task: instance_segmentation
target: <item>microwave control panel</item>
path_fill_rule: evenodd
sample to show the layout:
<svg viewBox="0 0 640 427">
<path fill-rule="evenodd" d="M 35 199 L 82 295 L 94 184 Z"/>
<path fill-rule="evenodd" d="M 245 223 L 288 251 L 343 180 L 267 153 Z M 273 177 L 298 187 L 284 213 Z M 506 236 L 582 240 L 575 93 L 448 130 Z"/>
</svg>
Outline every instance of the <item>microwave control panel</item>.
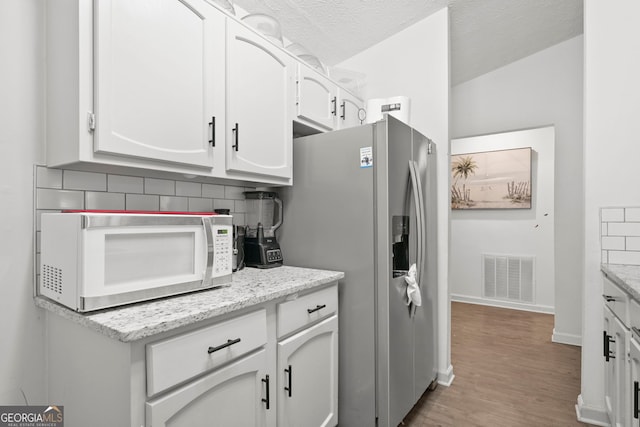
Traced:
<svg viewBox="0 0 640 427">
<path fill-rule="evenodd" d="M 232 273 L 233 238 L 231 226 L 212 225 L 213 238 L 214 256 L 213 277 Z"/>
</svg>

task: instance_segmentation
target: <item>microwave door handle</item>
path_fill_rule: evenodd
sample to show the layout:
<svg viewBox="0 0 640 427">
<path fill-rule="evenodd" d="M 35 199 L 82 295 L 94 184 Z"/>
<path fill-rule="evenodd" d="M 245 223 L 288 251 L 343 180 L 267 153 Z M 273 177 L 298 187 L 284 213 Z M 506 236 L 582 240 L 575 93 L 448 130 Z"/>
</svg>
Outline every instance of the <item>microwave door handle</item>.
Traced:
<svg viewBox="0 0 640 427">
<path fill-rule="evenodd" d="M 207 261 L 205 270 L 203 276 L 202 284 L 204 286 L 208 285 L 211 280 L 214 260 L 214 250 L 213 235 L 211 223 L 210 218 L 204 217 L 202 219 L 202 223 L 204 230 L 205 245 L 207 252 Z"/>
</svg>

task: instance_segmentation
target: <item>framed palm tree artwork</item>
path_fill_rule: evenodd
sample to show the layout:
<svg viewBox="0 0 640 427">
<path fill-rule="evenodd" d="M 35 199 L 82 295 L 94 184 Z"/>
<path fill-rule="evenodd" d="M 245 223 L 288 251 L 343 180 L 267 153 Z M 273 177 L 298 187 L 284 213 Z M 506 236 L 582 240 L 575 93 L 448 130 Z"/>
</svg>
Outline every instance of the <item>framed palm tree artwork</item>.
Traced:
<svg viewBox="0 0 640 427">
<path fill-rule="evenodd" d="M 451 155 L 451 208 L 458 210 L 481 209 L 531 209 L 531 165 L 532 147 L 522 148 Z"/>
</svg>

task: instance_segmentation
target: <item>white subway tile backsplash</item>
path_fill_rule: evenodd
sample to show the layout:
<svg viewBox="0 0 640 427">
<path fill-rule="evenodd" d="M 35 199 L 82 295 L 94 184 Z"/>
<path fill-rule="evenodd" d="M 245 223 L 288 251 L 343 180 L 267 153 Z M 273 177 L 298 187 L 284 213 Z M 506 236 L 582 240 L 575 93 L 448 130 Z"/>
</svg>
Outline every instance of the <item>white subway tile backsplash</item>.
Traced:
<svg viewBox="0 0 640 427">
<path fill-rule="evenodd" d="M 63 188 L 69 190 L 79 190 L 102 191 L 107 191 L 106 178 L 106 174 L 100 173 L 77 171 L 64 170 L 63 175 Z"/>
<path fill-rule="evenodd" d="M 246 225 L 245 214 L 243 213 L 233 213 L 233 224 L 236 225 L 242 225 L 242 226 Z"/>
<path fill-rule="evenodd" d="M 218 199 L 214 199 L 213 202 L 213 209 L 229 209 L 229 211 L 233 211 L 234 207 L 234 201 L 232 200 Z"/>
<path fill-rule="evenodd" d="M 202 185 L 203 184 L 199 183 L 180 181 L 176 181 L 176 196 L 198 197 L 202 197 Z"/>
<path fill-rule="evenodd" d="M 608 251 L 604 250 L 602 250 L 601 253 L 601 263 L 607 264 L 608 262 Z"/>
<path fill-rule="evenodd" d="M 107 191 L 114 193 L 133 193 L 140 194 L 144 193 L 144 179 L 140 177 L 113 175 L 109 174 L 107 177 Z"/>
<path fill-rule="evenodd" d="M 125 194 L 121 193 L 92 192 L 89 191 L 85 193 L 85 208 L 88 209 L 115 210 L 125 210 Z"/>
<path fill-rule="evenodd" d="M 636 207 L 632 207 L 634 208 L 625 208 L 625 222 L 640 222 L 640 208 Z"/>
<path fill-rule="evenodd" d="M 62 169 L 57 169 L 47 168 L 43 166 L 37 166 L 36 171 L 36 178 L 37 186 L 41 188 L 62 189 Z"/>
<path fill-rule="evenodd" d="M 52 210 L 73 209 L 84 209 L 84 193 L 81 191 L 61 190 L 53 189 L 42 189 L 38 188 L 36 191 L 36 209 L 48 209 Z"/>
<path fill-rule="evenodd" d="M 246 201 L 244 200 L 235 200 L 234 203 L 234 207 L 233 211 L 238 213 L 242 213 L 246 212 Z"/>
<path fill-rule="evenodd" d="M 626 239 L 625 249 L 631 251 L 640 251 L 640 237 L 628 236 Z"/>
<path fill-rule="evenodd" d="M 640 265 L 640 252 L 632 251 L 608 251 L 608 262 L 611 264 L 619 264 L 636 265 Z"/>
<path fill-rule="evenodd" d="M 160 196 L 160 211 L 164 211 L 183 212 L 188 211 L 188 198 L 183 197 L 169 196 Z"/>
<path fill-rule="evenodd" d="M 245 187 L 233 186 L 225 186 L 225 190 L 224 197 L 225 199 L 229 199 L 244 200 L 244 196 L 243 192 L 248 191 Z"/>
<path fill-rule="evenodd" d="M 202 197 L 210 198 L 214 199 L 215 198 L 225 198 L 225 187 L 222 185 L 202 184 Z"/>
<path fill-rule="evenodd" d="M 191 212 L 213 212 L 213 203 L 212 199 L 196 198 L 188 198 L 188 210 Z"/>
<path fill-rule="evenodd" d="M 607 236 L 608 234 L 608 223 L 604 222 L 601 225 L 601 236 Z"/>
<path fill-rule="evenodd" d="M 613 222 L 608 224 L 608 236 L 640 236 L 640 223 L 621 223 Z"/>
<path fill-rule="evenodd" d="M 131 194 L 127 194 L 125 200 L 125 210 L 142 210 L 159 211 L 159 195 L 147 195 Z"/>
<path fill-rule="evenodd" d="M 144 192 L 147 194 L 153 194 L 173 196 L 176 195 L 175 188 L 175 181 L 170 180 L 149 178 L 144 178 Z"/>
<path fill-rule="evenodd" d="M 601 240 L 601 246 L 603 250 L 625 250 L 625 236 L 603 236 Z"/>
<path fill-rule="evenodd" d="M 624 208 L 601 208 L 601 221 L 606 222 L 624 222 Z"/>
</svg>

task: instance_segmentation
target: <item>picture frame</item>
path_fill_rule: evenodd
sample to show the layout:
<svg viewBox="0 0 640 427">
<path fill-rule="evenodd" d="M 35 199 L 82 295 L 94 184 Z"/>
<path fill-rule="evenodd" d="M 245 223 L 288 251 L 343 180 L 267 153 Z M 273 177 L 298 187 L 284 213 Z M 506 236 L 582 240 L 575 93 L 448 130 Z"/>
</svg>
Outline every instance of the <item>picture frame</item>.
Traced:
<svg viewBox="0 0 640 427">
<path fill-rule="evenodd" d="M 511 149 L 475 152 L 451 155 L 451 210 L 498 209 L 531 209 L 532 205 L 532 147 L 524 147 Z"/>
</svg>

